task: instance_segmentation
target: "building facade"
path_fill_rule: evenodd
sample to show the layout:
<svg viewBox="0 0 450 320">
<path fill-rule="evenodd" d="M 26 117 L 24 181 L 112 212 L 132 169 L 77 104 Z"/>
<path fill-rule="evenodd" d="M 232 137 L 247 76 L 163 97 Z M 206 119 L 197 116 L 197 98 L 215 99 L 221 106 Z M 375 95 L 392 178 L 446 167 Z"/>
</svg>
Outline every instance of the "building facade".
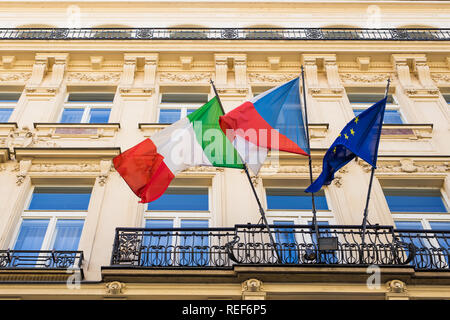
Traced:
<svg viewBox="0 0 450 320">
<path fill-rule="evenodd" d="M 0 299 L 446 299 L 450 297 L 450 28 L 450 3 L 446 1 L 294 1 L 232 2 L 100 1 L 86 2 L 2 1 L 0 48 Z M 302 192 L 310 184 L 308 158 L 286 153 L 275 154 L 252 179 L 274 233 L 277 251 L 272 247 L 266 230 L 261 227 L 259 209 L 243 170 L 202 167 L 191 168 L 178 175 L 160 201 L 142 205 L 113 167 L 112 158 L 204 104 L 215 95 L 209 81 L 214 80 L 226 112 L 255 95 L 299 76 L 302 64 L 305 71 L 313 176 L 321 173 L 323 155 L 347 122 L 384 96 L 387 80 L 391 80 L 377 166 L 372 189 L 365 244 L 361 244 L 361 226 L 371 167 L 360 158 L 341 169 L 332 184 L 316 195 L 320 232 L 318 236 L 308 227 L 312 219 L 311 199 Z M 338 248 L 319 251 L 318 238 L 337 238 Z"/>
</svg>

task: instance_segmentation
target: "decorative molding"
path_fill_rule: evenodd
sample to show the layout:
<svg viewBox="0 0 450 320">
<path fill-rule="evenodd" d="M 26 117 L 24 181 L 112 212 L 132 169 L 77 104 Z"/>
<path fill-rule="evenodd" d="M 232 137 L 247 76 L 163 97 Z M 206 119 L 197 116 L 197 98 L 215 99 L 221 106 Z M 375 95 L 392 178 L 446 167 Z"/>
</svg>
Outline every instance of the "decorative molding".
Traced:
<svg viewBox="0 0 450 320">
<path fill-rule="evenodd" d="M 190 167 L 182 171 L 185 172 L 223 172 L 224 170 L 224 168 L 215 167 L 209 166 L 197 166 L 193 167 Z"/>
<path fill-rule="evenodd" d="M 280 73 L 276 74 L 272 73 L 249 73 L 249 79 L 251 83 L 273 83 L 286 82 L 298 77 L 298 73 Z"/>
<path fill-rule="evenodd" d="M 100 172 L 100 164 L 96 163 L 42 163 L 38 164 L 32 164 L 29 171 L 32 172 L 47 172 L 45 173 L 63 172 L 92 173 L 96 173 Z"/>
<path fill-rule="evenodd" d="M 431 77 L 433 81 L 437 84 L 450 84 L 450 73 L 431 73 Z"/>
<path fill-rule="evenodd" d="M 241 286 L 242 292 L 260 292 L 264 290 L 263 282 L 257 279 L 249 279 L 243 282 L 242 282 Z"/>
<path fill-rule="evenodd" d="M 16 176 L 16 185 L 19 186 L 23 183 L 31 167 L 31 160 L 21 160 L 19 163 L 19 171 L 17 175 Z"/>
<path fill-rule="evenodd" d="M 386 287 L 387 285 L 387 291 L 391 293 L 407 293 L 407 288 L 406 284 L 402 281 L 398 280 L 392 280 L 388 282 L 387 281 Z"/>
<path fill-rule="evenodd" d="M 19 72 L 15 73 L 0 73 L 0 81 L 3 82 L 10 82 L 19 81 L 23 82 L 28 81 L 31 77 L 31 72 Z"/>
<path fill-rule="evenodd" d="M 372 84 L 378 82 L 386 82 L 387 80 L 390 76 L 390 74 L 374 74 L 352 73 L 343 73 L 339 75 L 341 79 L 345 84 L 352 83 L 363 83 Z"/>
<path fill-rule="evenodd" d="M 117 281 L 112 281 L 114 282 L 109 282 L 105 284 L 105 288 L 107 293 L 113 295 L 122 294 L 124 290 L 126 287 L 125 283 L 124 283 Z"/>
<path fill-rule="evenodd" d="M 154 88 L 142 87 L 138 88 L 134 87 L 120 87 L 119 91 L 122 97 L 151 97 L 154 91 Z"/>
<path fill-rule="evenodd" d="M 430 163 L 421 163 L 417 161 L 410 159 L 402 159 L 395 161 L 382 161 L 378 160 L 376 172 L 383 173 L 445 173 L 450 172 L 450 162 Z M 362 167 L 365 172 L 370 172 L 372 167 L 363 160 L 359 159 L 358 164 Z"/>
<path fill-rule="evenodd" d="M 0 139 L 0 146 L 4 146 L 8 148 L 12 154 L 14 152 L 14 148 L 19 147 L 23 148 L 32 147 L 59 147 L 59 145 L 51 141 L 47 138 L 39 137 L 37 136 L 35 131 L 31 130 L 26 126 L 25 126 L 20 129 L 16 128 L 14 130 L 10 131 L 9 135 L 5 138 Z"/>
<path fill-rule="evenodd" d="M 165 73 L 160 73 L 159 75 L 161 83 L 162 82 L 208 82 L 211 77 L 211 73 L 179 73 L 167 72 Z"/>
<path fill-rule="evenodd" d="M 249 89 L 247 88 L 217 88 L 217 91 L 221 96 L 226 97 L 244 97 L 248 95 Z"/>
<path fill-rule="evenodd" d="M 435 88 L 427 88 L 423 89 L 413 88 L 406 88 L 405 91 L 406 95 L 407 95 L 411 98 L 437 98 L 439 95 L 439 90 Z"/>
<path fill-rule="evenodd" d="M 104 73 L 96 72 L 72 72 L 68 74 L 67 79 L 68 82 L 102 82 L 115 83 L 119 82 L 121 76 L 121 72 L 102 72 Z"/>
</svg>

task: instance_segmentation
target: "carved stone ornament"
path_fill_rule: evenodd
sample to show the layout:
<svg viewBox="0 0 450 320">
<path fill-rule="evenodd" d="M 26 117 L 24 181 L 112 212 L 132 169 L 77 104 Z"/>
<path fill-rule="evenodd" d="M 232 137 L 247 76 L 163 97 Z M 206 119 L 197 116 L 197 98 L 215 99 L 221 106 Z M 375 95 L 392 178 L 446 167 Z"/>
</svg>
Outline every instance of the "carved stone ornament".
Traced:
<svg viewBox="0 0 450 320">
<path fill-rule="evenodd" d="M 399 280 L 392 280 L 387 283 L 387 287 L 389 292 L 394 293 L 404 293 L 407 291 L 406 284 L 403 282 Z"/>
<path fill-rule="evenodd" d="M 9 133 L 8 137 L 4 138 L 0 140 L 0 146 L 5 146 L 10 149 L 10 151 L 13 155 L 15 147 L 58 147 L 59 145 L 47 139 L 37 136 L 34 130 L 30 130 L 26 125 L 20 129 L 17 128 Z"/>
<path fill-rule="evenodd" d="M 261 169 L 262 172 L 266 175 L 269 173 L 309 173 L 309 167 L 307 164 L 303 165 L 294 166 L 272 165 L 264 165 Z M 317 164 L 317 165 L 313 164 L 312 167 L 312 172 L 315 173 L 320 173 L 322 170 L 322 165 Z"/>
<path fill-rule="evenodd" d="M 182 171 L 184 172 L 222 172 L 225 170 L 222 168 L 215 167 L 209 166 L 197 166 L 193 167 L 189 167 L 186 169 Z"/>
<path fill-rule="evenodd" d="M 100 165 L 92 163 L 47 163 L 43 164 L 33 164 L 30 169 L 30 172 L 73 172 L 92 173 L 96 173 L 100 172 Z"/>
<path fill-rule="evenodd" d="M 445 74 L 443 73 L 431 73 L 431 77 L 433 81 L 440 84 L 445 83 L 450 83 L 450 73 Z"/>
<path fill-rule="evenodd" d="M 242 284 L 242 291 L 245 292 L 245 291 L 250 292 L 259 292 L 263 290 L 263 282 L 257 279 L 250 279 L 245 281 Z"/>
<path fill-rule="evenodd" d="M 69 73 L 68 76 L 67 81 L 72 82 L 116 82 L 120 81 L 121 73 L 117 72 L 104 73 L 92 72 L 84 72 L 86 73 L 78 72 L 72 72 L 74 73 Z"/>
<path fill-rule="evenodd" d="M 160 76 L 160 81 L 165 82 L 207 82 L 211 78 L 211 74 L 209 73 L 171 73 L 167 72 L 169 73 L 161 73 Z"/>
<path fill-rule="evenodd" d="M 340 77 L 343 82 L 346 83 L 352 82 L 357 83 L 367 83 L 369 84 L 375 82 L 386 82 L 390 75 L 385 73 L 381 74 L 366 74 L 354 73 L 356 74 L 350 73 L 342 73 L 344 74 L 340 74 Z"/>
<path fill-rule="evenodd" d="M 124 283 L 118 281 L 114 281 L 112 282 L 106 283 L 105 288 L 106 286 L 106 292 L 113 295 L 122 294 L 126 286 Z"/>
<path fill-rule="evenodd" d="M 19 72 L 17 73 L 0 73 L 0 82 L 19 81 L 26 81 L 30 79 L 31 75 L 31 73 L 29 72 Z"/>
<path fill-rule="evenodd" d="M 384 173 L 443 173 L 450 172 L 450 162 L 443 162 L 434 164 L 426 163 L 419 163 L 411 159 L 402 159 L 397 163 L 393 164 L 392 162 L 388 163 L 378 162 L 376 171 Z M 366 172 L 371 172 L 371 166 L 364 161 L 359 159 L 358 163 L 363 169 Z"/>
<path fill-rule="evenodd" d="M 298 77 L 298 74 L 292 73 L 267 74 L 265 73 L 250 73 L 249 76 L 250 82 L 259 83 L 271 83 L 286 82 Z"/>
</svg>

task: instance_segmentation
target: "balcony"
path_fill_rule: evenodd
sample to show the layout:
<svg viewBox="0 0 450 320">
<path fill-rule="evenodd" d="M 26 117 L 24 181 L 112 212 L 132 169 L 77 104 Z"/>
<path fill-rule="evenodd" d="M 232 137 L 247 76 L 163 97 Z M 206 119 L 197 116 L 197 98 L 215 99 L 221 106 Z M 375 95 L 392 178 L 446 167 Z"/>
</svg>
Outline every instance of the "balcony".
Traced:
<svg viewBox="0 0 450 320">
<path fill-rule="evenodd" d="M 83 259 L 83 251 L 62 251 L 54 250 L 50 251 L 26 250 L 0 250 L 0 269 L 34 268 L 53 269 L 60 269 L 65 270 L 71 268 L 76 268 L 80 269 Z"/>
<path fill-rule="evenodd" d="M 381 29 L 347 28 L 78 28 L 74 29 L 66 28 L 0 28 L 0 40 L 246 40 L 250 41 L 255 40 L 348 40 L 391 41 L 450 41 L 450 29 L 429 29 L 421 28 Z"/>
<path fill-rule="evenodd" d="M 449 271 L 450 247 L 450 231 L 422 230 L 397 230 L 389 226 L 368 226 L 363 245 L 361 240 L 363 232 L 360 226 L 319 226 L 319 237 L 308 225 L 271 226 L 275 244 L 271 243 L 267 230 L 263 225 L 252 225 L 248 224 L 227 228 L 185 229 L 176 228 L 166 229 L 117 228 L 115 238 L 110 268 L 159 269 L 231 269 L 236 266 L 263 266 L 282 267 L 291 266 L 344 267 L 348 266 L 357 267 L 376 265 L 383 267 L 408 267 L 418 271 Z"/>
</svg>

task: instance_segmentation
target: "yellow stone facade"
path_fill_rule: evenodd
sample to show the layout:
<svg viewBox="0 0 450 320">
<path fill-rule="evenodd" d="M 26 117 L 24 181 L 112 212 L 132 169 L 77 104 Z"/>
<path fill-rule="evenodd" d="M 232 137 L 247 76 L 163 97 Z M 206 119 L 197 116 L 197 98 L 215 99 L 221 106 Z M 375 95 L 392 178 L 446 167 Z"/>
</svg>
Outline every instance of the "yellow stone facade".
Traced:
<svg viewBox="0 0 450 320">
<path fill-rule="evenodd" d="M 109 268 L 116 227 L 144 227 L 145 209 L 112 166 L 112 158 L 165 126 L 158 124 L 158 109 L 162 93 L 202 93 L 214 96 L 209 80 L 214 80 L 227 112 L 254 95 L 298 76 L 302 64 L 305 70 L 314 177 L 320 173 L 322 157 L 340 131 L 354 116 L 348 94 L 368 93 L 383 94 L 388 78 L 392 79 L 390 89 L 405 121 L 403 125 L 386 125 L 382 137 L 369 210 L 371 224 L 395 225 L 382 188 L 433 188 L 441 191 L 448 212 L 435 219 L 450 222 L 450 109 L 447 97 L 450 93 L 450 41 L 290 40 L 95 40 L 60 40 L 0 39 L 0 93 L 21 92 L 8 122 L 0 123 L 0 249 L 5 250 L 13 246 L 24 211 L 35 185 L 90 185 L 92 192 L 78 249 L 84 254 L 81 276 L 58 270 L 0 269 L 0 298 L 11 299 L 376 299 L 450 299 L 450 272 L 417 271 L 410 266 L 382 268 L 379 288 L 369 289 L 365 283 L 369 275 L 364 267 L 238 266 L 228 270 L 156 269 L 131 269 Z M 450 28 L 450 3 L 421 1 L 368 1 L 357 3 L 350 1 L 290 1 L 234 2 L 104 1 L 83 2 L 2 1 L 1 28 L 74 28 L 115 27 L 126 28 L 159 27 L 242 28 L 255 27 L 288 28 L 310 27 L 389 28 L 409 27 Z M 205 186 L 209 191 L 210 206 L 206 217 L 210 227 L 231 227 L 236 224 L 257 223 L 260 215 L 245 175 L 240 169 L 192 168 L 177 176 L 174 185 Z M 319 213 L 319 219 L 338 225 L 356 225 L 361 224 L 371 169 L 362 159 L 348 164 L 324 191 L 329 210 Z M 68 94 L 96 92 L 115 94 L 108 124 L 69 124 L 58 123 Z M 267 163 L 253 182 L 266 208 L 265 186 L 305 188 L 309 183 L 308 159 L 282 153 L 279 163 Z M 304 224 L 311 216 L 311 212 L 268 212 L 269 223 L 280 217 Z M 66 284 L 67 277 L 73 277 L 72 286 Z M 77 288 L 75 277 L 83 279 Z"/>
</svg>

